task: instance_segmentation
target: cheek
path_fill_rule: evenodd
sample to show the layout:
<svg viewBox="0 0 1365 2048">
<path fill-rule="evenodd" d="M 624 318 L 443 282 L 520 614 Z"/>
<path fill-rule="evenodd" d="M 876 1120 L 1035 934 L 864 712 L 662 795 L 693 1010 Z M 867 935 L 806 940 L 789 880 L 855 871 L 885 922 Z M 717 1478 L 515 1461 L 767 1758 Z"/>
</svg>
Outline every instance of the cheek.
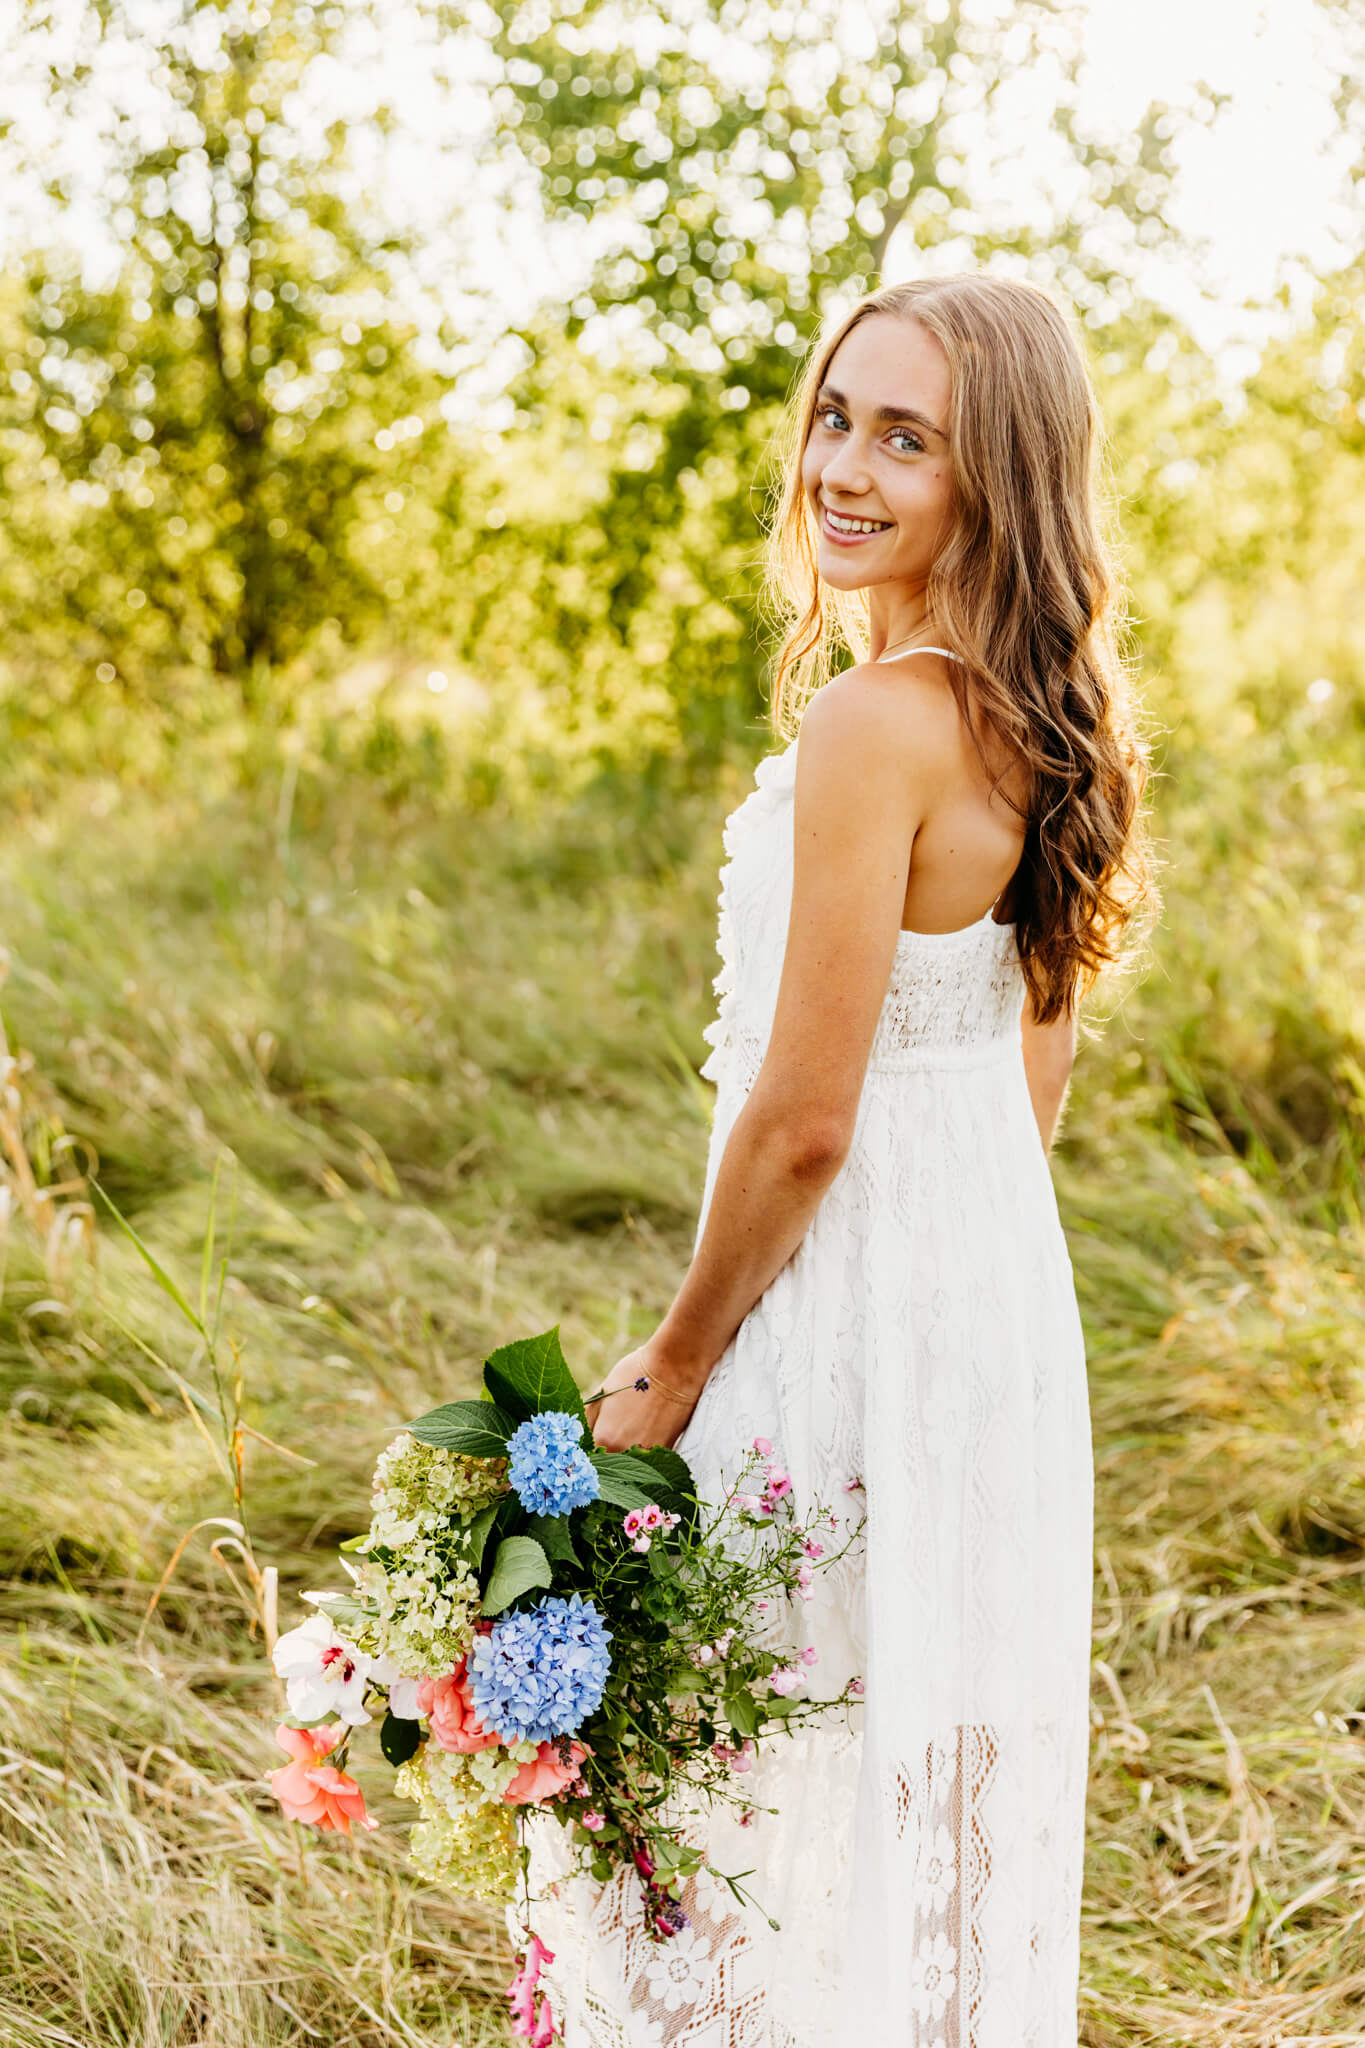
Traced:
<svg viewBox="0 0 1365 2048">
<path fill-rule="evenodd" d="M 945 466 L 920 468 L 906 474 L 892 504 L 888 508 L 901 514 L 917 526 L 936 526 L 949 509 L 951 502 L 951 475 Z"/>
</svg>

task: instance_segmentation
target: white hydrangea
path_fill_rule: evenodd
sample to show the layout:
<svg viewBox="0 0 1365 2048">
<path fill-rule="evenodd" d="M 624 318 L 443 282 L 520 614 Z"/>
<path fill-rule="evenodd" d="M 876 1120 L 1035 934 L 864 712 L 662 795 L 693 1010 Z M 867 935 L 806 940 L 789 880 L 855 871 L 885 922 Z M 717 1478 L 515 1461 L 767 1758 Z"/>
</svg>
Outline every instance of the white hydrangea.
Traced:
<svg viewBox="0 0 1365 2048">
<path fill-rule="evenodd" d="M 350 1569 L 371 1619 L 371 1650 L 406 1677 L 445 1676 L 455 1667 L 471 1643 L 479 1587 L 464 1550 L 460 1526 L 508 1491 L 506 1460 L 474 1459 L 419 1443 L 409 1432 L 401 1432 L 380 1456 L 374 1475 L 371 1527 L 356 1547 L 360 1562 Z"/>
</svg>

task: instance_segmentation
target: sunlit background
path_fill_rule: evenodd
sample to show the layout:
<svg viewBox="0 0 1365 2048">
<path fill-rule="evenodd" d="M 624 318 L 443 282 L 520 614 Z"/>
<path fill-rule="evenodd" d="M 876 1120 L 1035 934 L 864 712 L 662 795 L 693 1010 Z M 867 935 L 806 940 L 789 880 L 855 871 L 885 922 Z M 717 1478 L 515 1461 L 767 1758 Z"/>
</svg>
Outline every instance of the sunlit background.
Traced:
<svg viewBox="0 0 1365 2048">
<path fill-rule="evenodd" d="M 496 7 L 387 0 L 30 0 L 0 13 L 0 900 L 7 1085 L 0 1104 L 0 1394 L 9 1409 L 0 1504 L 0 1836 L 0 2031 L 7 2042 L 150 2048 L 473 2048 L 505 2038 L 497 1919 L 409 1881 L 395 1824 L 351 1854 L 286 1838 L 263 1804 L 273 1697 L 252 1623 L 254 1572 L 276 1564 L 289 1620 L 334 1540 L 362 1526 L 368 1469 L 391 1426 L 473 1380 L 491 1344 L 556 1323 L 584 1384 L 654 1327 L 690 1254 L 711 1099 L 698 1074 L 711 1007 L 720 829 L 770 740 L 759 541 L 782 400 L 819 321 L 877 280 L 976 266 L 1035 278 L 1075 312 L 1105 414 L 1164 897 L 1151 943 L 1092 1000 L 1054 1169 L 1089 1341 L 1098 1480 L 1092 1783 L 1081 2006 L 1086 2048 L 1340 2048 L 1365 2036 L 1361 1893 L 1365 1052 L 1365 384 L 1361 0 L 776 6 L 768 0 L 531 0 Z M 226 1251 L 221 1329 L 198 1307 Z"/>
</svg>

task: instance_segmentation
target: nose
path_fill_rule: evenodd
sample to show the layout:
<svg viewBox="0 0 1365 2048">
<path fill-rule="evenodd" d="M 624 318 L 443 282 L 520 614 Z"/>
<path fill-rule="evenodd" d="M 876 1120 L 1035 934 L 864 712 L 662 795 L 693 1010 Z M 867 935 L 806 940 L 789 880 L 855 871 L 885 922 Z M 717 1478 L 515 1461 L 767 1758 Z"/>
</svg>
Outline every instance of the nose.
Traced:
<svg viewBox="0 0 1365 2048">
<path fill-rule="evenodd" d="M 866 492 L 870 484 L 866 459 L 854 437 L 850 435 L 831 454 L 821 472 L 821 483 L 836 491 L 855 495 Z"/>
</svg>

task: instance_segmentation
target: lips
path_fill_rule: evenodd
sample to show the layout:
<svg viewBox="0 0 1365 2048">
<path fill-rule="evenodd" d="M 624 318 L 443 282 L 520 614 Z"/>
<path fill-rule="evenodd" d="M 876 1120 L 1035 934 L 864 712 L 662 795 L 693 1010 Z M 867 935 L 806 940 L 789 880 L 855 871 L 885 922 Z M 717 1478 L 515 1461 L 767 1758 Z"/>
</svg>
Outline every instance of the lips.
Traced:
<svg viewBox="0 0 1365 2048">
<path fill-rule="evenodd" d="M 892 522 L 867 522 L 860 517 L 835 513 L 827 504 L 820 503 L 820 528 L 824 536 L 839 545 L 854 545 L 877 538 L 882 533 L 890 529 Z M 845 518 L 849 521 L 847 527 L 833 523 Z"/>
</svg>

